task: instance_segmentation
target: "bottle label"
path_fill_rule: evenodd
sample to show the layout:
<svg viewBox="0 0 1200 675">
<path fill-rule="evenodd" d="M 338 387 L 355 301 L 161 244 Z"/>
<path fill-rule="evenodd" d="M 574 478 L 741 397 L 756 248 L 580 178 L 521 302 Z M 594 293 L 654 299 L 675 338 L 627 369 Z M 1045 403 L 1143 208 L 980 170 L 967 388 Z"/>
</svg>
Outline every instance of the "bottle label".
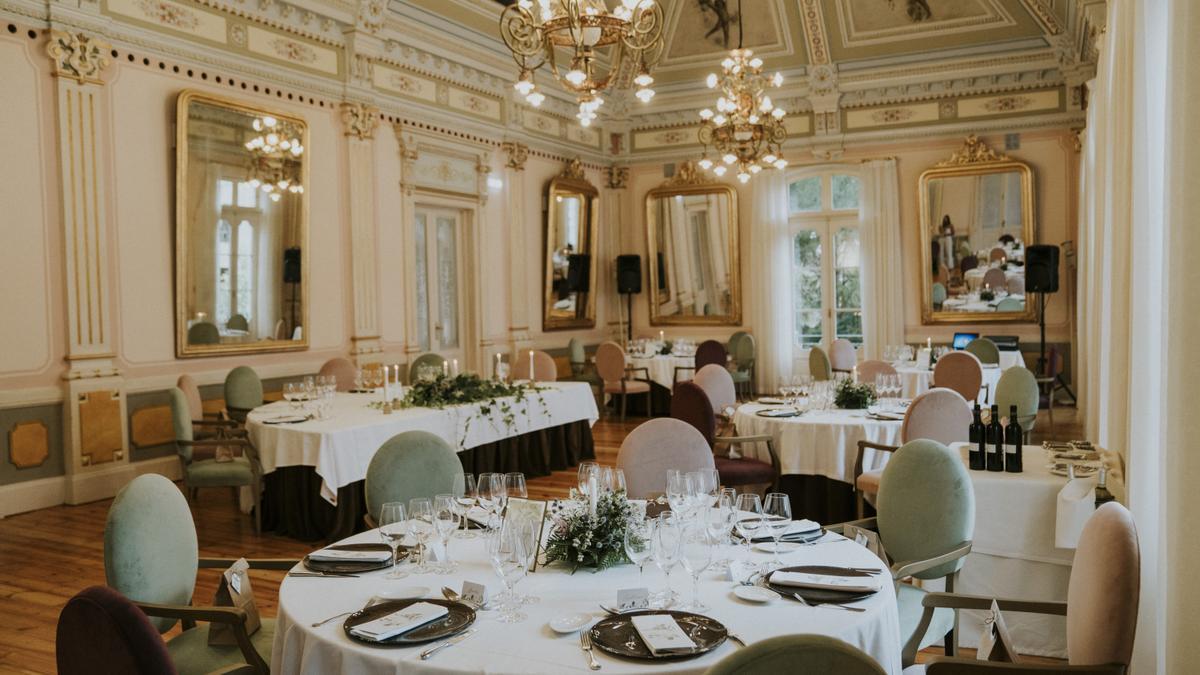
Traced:
<svg viewBox="0 0 1200 675">
<path fill-rule="evenodd" d="M 1009 444 L 1005 446 L 1005 453 L 1009 455 L 1017 455 L 1017 446 L 1014 444 Z"/>
</svg>

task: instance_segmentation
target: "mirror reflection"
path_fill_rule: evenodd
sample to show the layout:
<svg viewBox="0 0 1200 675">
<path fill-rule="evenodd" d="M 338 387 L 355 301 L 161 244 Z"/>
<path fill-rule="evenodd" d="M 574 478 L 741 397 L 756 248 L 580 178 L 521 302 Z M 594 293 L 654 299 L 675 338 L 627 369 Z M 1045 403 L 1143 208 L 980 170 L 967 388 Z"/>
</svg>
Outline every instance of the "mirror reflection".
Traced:
<svg viewBox="0 0 1200 675">
<path fill-rule="evenodd" d="M 581 166 L 577 160 L 573 160 L 562 175 L 552 180 L 548 188 L 546 238 L 546 294 L 543 321 L 544 330 L 594 327 L 594 302 L 591 290 L 595 281 L 595 271 L 591 261 L 596 243 L 596 200 L 599 192 L 584 179 Z"/>
<path fill-rule="evenodd" d="M 729 187 L 713 184 L 681 187 L 665 187 L 652 191 L 647 198 L 648 243 L 651 284 L 651 324 L 737 324 L 740 320 L 739 272 L 737 258 L 736 194 Z"/>
<path fill-rule="evenodd" d="M 307 343 L 304 333 L 303 245 L 305 233 L 306 127 L 303 121 L 186 91 L 180 98 L 177 188 L 177 351 L 181 357 L 233 351 L 262 351 L 303 348 Z"/>
</svg>

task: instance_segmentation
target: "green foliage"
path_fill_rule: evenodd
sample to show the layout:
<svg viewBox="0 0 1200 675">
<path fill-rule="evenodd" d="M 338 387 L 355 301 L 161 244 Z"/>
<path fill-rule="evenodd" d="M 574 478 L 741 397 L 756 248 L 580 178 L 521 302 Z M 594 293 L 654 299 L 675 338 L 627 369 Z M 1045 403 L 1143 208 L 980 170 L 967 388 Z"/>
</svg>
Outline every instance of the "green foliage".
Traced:
<svg viewBox="0 0 1200 675">
<path fill-rule="evenodd" d="M 514 431 L 517 412 L 527 412 L 530 399 L 536 399 L 541 405 L 544 412 L 548 410 L 538 387 L 531 385 L 512 385 L 496 380 L 484 379 L 473 373 L 464 373 L 451 377 L 439 374 L 432 379 L 420 381 L 406 388 L 405 397 L 399 401 L 399 408 L 413 408 L 417 407 L 441 409 L 450 406 L 478 404 L 478 416 L 495 424 L 498 420 L 509 431 Z M 463 425 L 460 444 L 465 442 L 473 417 Z M 372 402 L 370 407 L 381 407 L 380 402 Z"/>
<path fill-rule="evenodd" d="M 570 566 L 572 574 L 581 567 L 592 567 L 594 572 L 629 561 L 624 552 L 624 541 L 628 520 L 637 513 L 623 491 L 604 494 L 598 498 L 595 515 L 590 514 L 589 504 L 584 500 L 575 500 L 556 519 L 546 543 L 545 563 L 562 562 Z"/>
<path fill-rule="evenodd" d="M 845 409 L 863 409 L 874 403 L 876 399 L 874 390 L 870 384 L 856 384 L 849 378 L 838 381 L 834 402 L 837 407 Z"/>
</svg>

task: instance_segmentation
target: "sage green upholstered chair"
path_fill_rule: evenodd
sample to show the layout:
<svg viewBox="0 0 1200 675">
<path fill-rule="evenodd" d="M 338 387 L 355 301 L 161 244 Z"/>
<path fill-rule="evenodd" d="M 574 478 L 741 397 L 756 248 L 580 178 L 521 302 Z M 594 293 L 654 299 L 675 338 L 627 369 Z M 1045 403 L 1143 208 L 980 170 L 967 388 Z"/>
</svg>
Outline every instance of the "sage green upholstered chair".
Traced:
<svg viewBox="0 0 1200 675">
<path fill-rule="evenodd" d="M 366 522 L 369 527 L 375 527 L 382 505 L 389 502 L 401 502 L 407 504 L 411 498 L 434 496 L 452 491 L 456 475 L 464 472 L 456 451 L 440 437 L 426 431 L 408 431 L 394 436 L 384 443 L 372 458 L 368 466 L 365 481 Z"/>
<path fill-rule="evenodd" d="M 940 309 L 947 298 L 948 294 L 946 286 L 940 282 L 936 282 L 932 285 L 931 294 L 931 300 L 932 304 L 935 309 Z"/>
<path fill-rule="evenodd" d="M 753 396 L 756 355 L 756 344 L 752 335 L 743 331 L 738 331 L 729 341 L 729 351 L 732 361 L 730 372 L 734 382 L 736 390 L 742 395 L 748 398 Z"/>
<path fill-rule="evenodd" d="M 230 371 L 224 382 L 224 394 L 226 410 L 231 418 L 240 423 L 244 423 L 248 413 L 255 408 L 263 405 L 263 385 L 257 373 L 251 368 L 247 366 L 239 366 Z"/>
<path fill-rule="evenodd" d="M 1002 298 L 997 304 L 996 307 L 996 312 L 1017 312 L 1025 310 L 1025 303 L 1019 299 L 1010 297 Z"/>
<path fill-rule="evenodd" d="M 135 478 L 119 492 L 108 512 L 104 535 L 104 558 L 106 581 L 109 586 L 136 603 L 160 633 L 165 633 L 182 621 L 182 632 L 167 641 L 167 649 L 180 675 L 208 673 L 244 663 L 263 675 L 268 673 L 275 625 L 273 619 L 262 618 L 260 629 L 252 635 L 246 635 L 246 613 L 241 608 L 192 605 L 197 568 L 229 568 L 235 559 L 199 559 L 196 531 L 187 502 L 173 482 L 158 474 L 145 474 Z M 211 623 L 225 624 L 231 627 L 237 642 L 235 646 L 208 646 L 208 634 Z M 296 564 L 296 560 L 248 560 L 252 569 L 289 570 Z"/>
<path fill-rule="evenodd" d="M 934 657 L 927 666 L 928 675 L 1013 675 L 1029 673 L 1095 675 L 1121 675 L 1127 672 L 1132 656 L 1139 606 L 1140 576 L 1140 557 L 1136 527 L 1131 513 L 1118 502 L 1102 504 L 1088 520 L 1080 536 L 1069 580 L 1066 602 L 995 599 L 1002 613 L 1030 613 L 1066 617 L 1067 664 L 1034 664 L 1022 662 L 1010 644 L 1003 647 L 1016 661 L 1011 663 Z M 930 621 L 935 611 L 989 610 L 994 599 L 989 597 L 930 592 L 924 599 L 923 621 Z"/>
<path fill-rule="evenodd" d="M 427 353 L 418 357 L 410 363 L 409 370 L 409 376 L 408 383 L 412 384 L 418 381 L 418 375 L 423 368 L 434 368 L 438 374 L 443 372 L 447 362 L 445 358 L 438 354 L 434 353 Z"/>
<path fill-rule="evenodd" d="M 218 328 L 214 324 L 207 322 L 199 322 L 191 326 L 188 330 L 188 343 L 193 345 L 210 344 L 218 344 L 220 340 L 220 334 Z"/>
<path fill-rule="evenodd" d="M 988 338 L 980 337 L 972 340 L 966 345 L 965 350 L 975 355 L 982 364 L 999 364 L 1000 358 L 999 350 L 996 344 Z"/>
<path fill-rule="evenodd" d="M 832 379 L 832 367 L 828 355 L 819 347 L 814 345 L 809 352 L 809 371 L 814 380 L 820 381 Z"/>
<path fill-rule="evenodd" d="M 886 672 L 872 657 L 853 646 L 829 636 L 808 634 L 780 636 L 760 641 L 730 654 L 708 670 L 706 675 L 775 675 L 781 673 L 836 673 L 840 675 L 881 675 Z"/>
<path fill-rule="evenodd" d="M 177 387 L 170 390 L 172 415 L 177 453 L 181 461 L 184 487 L 189 501 L 194 501 L 199 488 L 219 487 L 234 488 L 235 499 L 239 487 L 250 486 L 254 501 L 255 531 L 261 534 L 261 481 L 262 471 L 256 450 L 247 437 L 230 437 L 195 440 L 193 433 L 193 422 L 190 418 L 186 395 Z"/>
<path fill-rule="evenodd" d="M 1027 368 L 1015 366 L 1004 371 L 997 383 L 994 399 L 999 407 L 999 411 L 1002 416 L 1008 416 L 1013 405 L 1017 405 L 1017 420 L 1023 429 L 1027 440 L 1036 422 L 1040 396 L 1040 388 L 1036 376 Z"/>
<path fill-rule="evenodd" d="M 849 524 L 876 530 L 888 558 L 899 604 L 900 634 L 903 641 L 902 662 L 905 667 L 912 665 L 918 651 L 944 638 L 946 655 L 954 656 L 957 616 L 950 610 L 935 611 L 927 622 L 922 622 L 922 602 L 927 591 L 901 580 L 910 577 L 924 581 L 944 579 L 947 591 L 952 592 L 958 573 L 971 549 L 975 522 L 975 500 L 972 483 L 960 456 L 941 443 L 926 438 L 907 442 L 896 451 L 884 469 L 880 483 L 875 518 L 853 521 Z M 843 526 L 832 526 L 836 532 Z"/>
<path fill-rule="evenodd" d="M 568 345 L 568 355 L 571 371 L 572 378 L 577 379 L 583 376 L 587 366 L 585 347 L 583 342 L 577 338 L 570 338 Z"/>
<path fill-rule="evenodd" d="M 226 328 L 232 330 L 249 331 L 249 324 L 247 318 L 241 314 L 233 314 L 226 323 Z"/>
</svg>

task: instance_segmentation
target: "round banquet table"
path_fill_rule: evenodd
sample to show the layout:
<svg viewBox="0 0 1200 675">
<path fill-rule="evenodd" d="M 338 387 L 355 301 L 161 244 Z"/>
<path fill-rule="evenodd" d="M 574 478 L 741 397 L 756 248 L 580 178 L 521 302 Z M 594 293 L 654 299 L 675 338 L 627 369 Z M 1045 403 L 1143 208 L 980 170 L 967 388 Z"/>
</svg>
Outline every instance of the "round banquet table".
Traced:
<svg viewBox="0 0 1200 675">
<path fill-rule="evenodd" d="M 460 562 L 456 573 L 448 575 L 425 574 L 394 580 L 385 578 L 385 570 L 344 578 L 287 577 L 280 586 L 278 615 L 271 659 L 271 673 L 314 675 L 341 672 L 360 674 L 457 673 L 515 674 L 589 672 L 578 634 L 558 635 L 547 626 L 553 618 L 587 612 L 597 621 L 605 615 L 598 603 L 615 604 L 618 589 L 648 585 L 653 590 L 662 588 L 663 576 L 652 563 L 647 565 L 644 582 L 639 582 L 637 567 L 626 564 L 596 573 L 583 569 L 572 575 L 560 565 L 539 568 L 519 583 L 518 591 L 541 599 L 521 608 L 528 618 L 518 624 L 500 624 L 495 609 L 477 613 L 476 633 L 423 662 L 418 656 L 425 647 L 379 648 L 352 641 L 344 634 L 341 618 L 314 629 L 311 624 L 338 613 L 362 607 L 372 595 L 388 587 L 427 586 L 436 596 L 443 585 L 459 590 L 466 579 L 498 589 L 498 582 L 485 556 L 483 538 L 451 540 L 451 557 Z M 700 577 L 700 597 L 711 608 L 706 613 L 749 643 L 784 634 L 817 633 L 832 636 L 856 646 L 877 659 L 888 673 L 900 674 L 900 642 L 898 613 L 893 586 L 885 580 L 881 592 L 854 604 L 867 610 L 860 613 L 829 607 L 809 607 L 779 597 L 762 606 L 737 600 L 724 572 L 707 571 Z M 787 565 L 816 564 L 886 568 L 871 551 L 831 533 L 825 542 L 782 555 Z M 654 663 L 619 659 L 596 648 L 594 652 L 605 673 L 701 673 L 739 648 L 731 639 L 714 650 L 694 659 Z M 677 570 L 672 576 L 673 588 L 687 600 L 691 596 L 691 579 Z M 378 534 L 374 530 L 349 537 L 344 542 L 378 541 Z M 769 553 L 752 552 L 755 561 L 770 560 Z"/>
<path fill-rule="evenodd" d="M 673 388 L 676 367 L 690 369 L 680 374 L 679 380 L 690 380 L 694 375 L 693 369 L 695 362 L 694 356 L 687 356 L 665 355 L 660 354 L 649 357 L 637 357 L 631 356 L 627 359 L 629 367 L 635 369 L 646 368 L 646 373 L 636 369 L 631 375 L 635 378 L 644 378 L 647 372 L 649 380 L 669 390 Z"/>
<path fill-rule="evenodd" d="M 902 382 L 902 396 L 911 399 L 929 390 L 933 374 L 932 370 L 909 364 L 895 366 Z M 982 387 L 976 400 L 982 405 L 990 404 L 990 398 L 998 383 L 1003 369 L 996 365 L 984 365 L 982 370 L 984 387 Z"/>
<path fill-rule="evenodd" d="M 988 268 L 975 268 L 964 273 L 964 280 L 969 290 L 977 292 L 983 283 L 983 279 Z M 1024 268 L 1022 267 L 1005 271 L 1006 282 L 1018 278 L 1024 279 L 1025 275 Z"/>
</svg>

